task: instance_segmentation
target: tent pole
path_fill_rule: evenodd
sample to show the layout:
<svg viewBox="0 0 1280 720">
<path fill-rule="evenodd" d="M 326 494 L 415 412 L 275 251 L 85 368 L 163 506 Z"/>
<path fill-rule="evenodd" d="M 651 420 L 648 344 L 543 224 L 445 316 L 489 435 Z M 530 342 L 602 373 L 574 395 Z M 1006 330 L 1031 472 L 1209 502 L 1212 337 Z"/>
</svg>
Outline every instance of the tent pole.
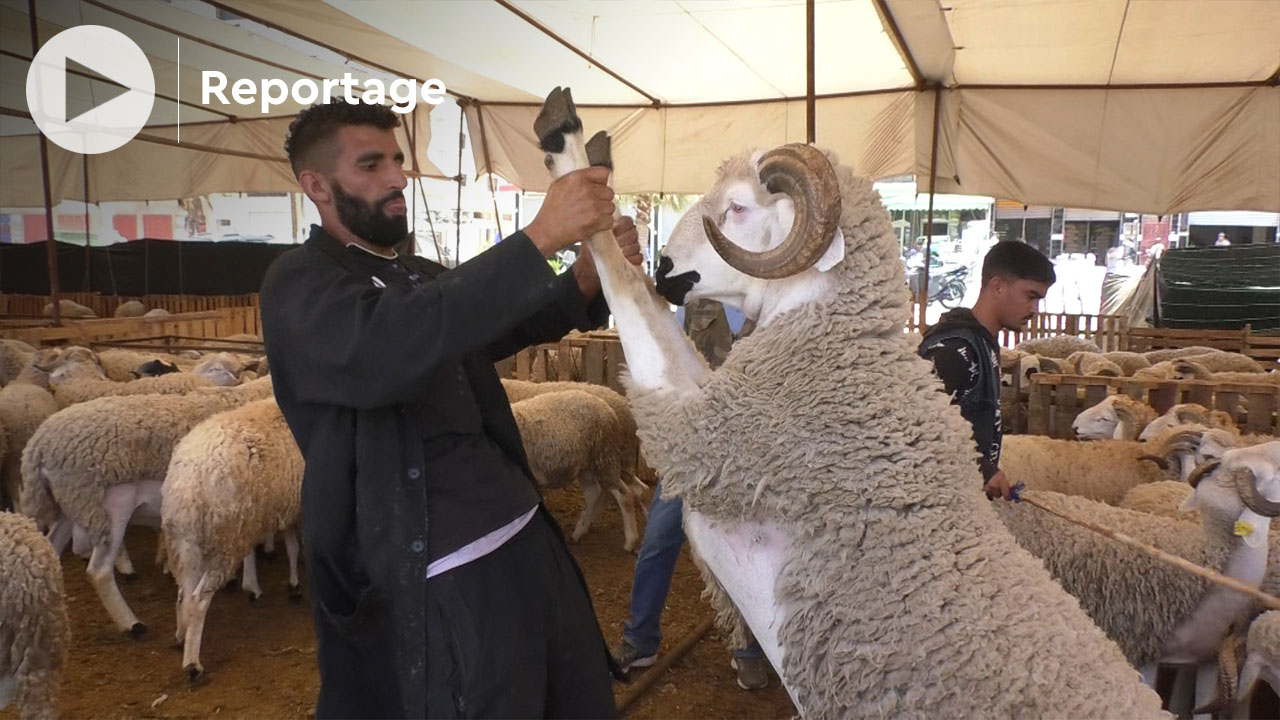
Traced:
<svg viewBox="0 0 1280 720">
<path fill-rule="evenodd" d="M 86 250 L 85 251 L 85 269 L 82 289 L 86 292 L 92 292 L 92 276 L 91 267 L 92 263 L 90 229 L 89 192 L 89 178 L 88 155 L 84 154 L 82 158 L 83 190 L 84 204 Z"/>
<path fill-rule="evenodd" d="M 806 121 L 807 142 L 813 145 L 816 141 L 816 112 L 815 43 L 815 0 L 806 0 L 806 50 L 807 72 Z"/>
<path fill-rule="evenodd" d="M 934 94 L 933 123 L 930 161 L 929 202 L 927 213 L 927 222 L 925 232 L 926 241 L 923 280 L 920 299 L 919 324 L 921 331 L 925 328 L 929 293 L 929 278 L 931 261 L 932 231 L 935 187 L 937 170 L 937 154 L 940 118 L 941 85 L 934 85 Z"/>
<path fill-rule="evenodd" d="M 496 185 L 493 168 L 491 163 L 485 128 L 483 105 L 477 100 L 476 106 L 481 136 L 482 150 L 486 167 L 487 181 L 490 190 L 495 216 L 495 224 L 497 228 L 499 240 L 504 237 L 501 225 L 501 218 L 496 201 Z"/>
<path fill-rule="evenodd" d="M 457 191 L 455 213 L 455 250 L 453 258 L 454 267 L 459 266 L 460 256 L 461 218 L 461 202 L 463 175 L 462 165 L 464 138 L 465 106 L 466 101 L 459 98 L 458 103 L 460 111 L 459 118 L 457 173 L 455 179 Z"/>
<path fill-rule="evenodd" d="M 43 184 L 43 193 L 47 238 L 46 250 L 53 325 L 61 325 L 60 296 L 56 242 L 54 231 L 47 139 L 43 133 L 38 133 Z M 38 24 L 35 0 L 28 0 L 28 11 L 32 57 L 38 52 L 39 46 Z"/>
<path fill-rule="evenodd" d="M 413 180 L 415 191 L 422 199 L 434 250 L 439 264 L 443 265 L 442 257 L 428 200 L 427 200 L 421 174 L 418 170 L 416 149 L 417 127 L 416 117 L 417 111 L 416 106 L 412 113 L 414 132 L 409 138 L 413 159 L 415 175 Z M 416 247 L 416 215 L 415 217 L 415 249 Z"/>
</svg>

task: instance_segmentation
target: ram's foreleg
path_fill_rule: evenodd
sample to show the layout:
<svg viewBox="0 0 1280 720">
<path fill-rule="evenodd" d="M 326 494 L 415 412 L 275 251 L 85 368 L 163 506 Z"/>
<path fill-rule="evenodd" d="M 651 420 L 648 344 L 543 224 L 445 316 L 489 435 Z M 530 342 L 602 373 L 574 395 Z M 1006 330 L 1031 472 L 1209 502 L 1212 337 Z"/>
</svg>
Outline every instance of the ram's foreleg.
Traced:
<svg viewBox="0 0 1280 720">
<path fill-rule="evenodd" d="M 609 232 L 599 232 L 586 240 L 604 293 L 617 324 L 633 385 L 643 389 L 691 391 L 705 384 L 710 372 L 708 366 L 683 333 L 665 301 L 658 297 L 649 278 L 626 260 Z M 594 165 L 611 166 L 608 135 L 603 132 L 598 133 L 588 142 L 584 142 L 582 126 L 568 89 L 556 88 L 548 97 L 535 123 L 535 131 L 546 154 L 546 163 L 554 178 Z"/>
</svg>

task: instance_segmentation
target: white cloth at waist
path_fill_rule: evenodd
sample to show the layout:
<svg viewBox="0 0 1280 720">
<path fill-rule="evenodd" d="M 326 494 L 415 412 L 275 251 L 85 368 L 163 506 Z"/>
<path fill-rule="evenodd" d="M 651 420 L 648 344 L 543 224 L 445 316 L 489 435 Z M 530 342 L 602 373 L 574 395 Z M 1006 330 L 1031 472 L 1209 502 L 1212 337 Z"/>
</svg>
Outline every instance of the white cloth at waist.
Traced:
<svg viewBox="0 0 1280 720">
<path fill-rule="evenodd" d="M 505 525 L 432 562 L 428 565 L 426 578 L 429 578 L 469 563 L 497 550 L 525 527 L 539 508 L 535 505 L 531 510 Z"/>
</svg>

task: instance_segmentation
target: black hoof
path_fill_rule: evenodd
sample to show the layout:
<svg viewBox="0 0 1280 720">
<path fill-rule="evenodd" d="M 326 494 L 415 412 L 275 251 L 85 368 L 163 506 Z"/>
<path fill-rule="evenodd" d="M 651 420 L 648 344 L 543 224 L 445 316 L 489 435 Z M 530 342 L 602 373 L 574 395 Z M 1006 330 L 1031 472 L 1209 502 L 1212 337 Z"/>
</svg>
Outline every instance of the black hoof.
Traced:
<svg viewBox="0 0 1280 720">
<path fill-rule="evenodd" d="M 250 605 L 256 606 L 260 604 L 261 595 L 249 593 L 248 597 L 248 601 Z"/>
<path fill-rule="evenodd" d="M 148 629 L 146 625 L 140 622 L 136 622 L 128 631 L 127 634 L 134 638 L 140 638 L 145 635 Z"/>
<path fill-rule="evenodd" d="M 203 672 L 201 668 L 195 664 L 189 664 L 184 667 L 184 671 L 190 684 L 196 684 L 203 679 Z"/>
<path fill-rule="evenodd" d="M 303 594 L 300 585 L 290 586 L 288 592 L 288 597 L 290 602 L 296 604 L 300 603 L 303 598 Z"/>
<path fill-rule="evenodd" d="M 611 139 L 607 132 L 602 130 L 593 135 L 585 147 L 589 163 L 593 166 L 603 166 L 612 170 L 611 149 Z"/>
<path fill-rule="evenodd" d="M 535 134 L 539 141 L 540 148 L 545 152 L 558 153 L 564 151 L 563 140 L 565 134 L 581 131 L 583 125 L 578 115 L 569 89 L 556 87 L 547 97 L 534 123 Z"/>
</svg>

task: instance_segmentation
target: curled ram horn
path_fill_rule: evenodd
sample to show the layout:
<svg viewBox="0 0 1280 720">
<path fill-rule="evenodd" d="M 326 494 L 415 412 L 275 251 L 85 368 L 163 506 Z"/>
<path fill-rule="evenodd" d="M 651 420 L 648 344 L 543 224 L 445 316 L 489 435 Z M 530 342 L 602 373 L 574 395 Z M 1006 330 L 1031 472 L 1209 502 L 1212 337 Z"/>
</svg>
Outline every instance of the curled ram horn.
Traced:
<svg viewBox="0 0 1280 720">
<path fill-rule="evenodd" d="M 795 209 L 794 223 L 786 239 L 777 247 L 761 252 L 746 250 L 725 237 L 712 218 L 703 216 L 704 230 L 714 249 L 729 265 L 746 274 L 763 279 L 775 279 L 795 275 L 809 268 L 824 254 L 836 231 L 841 213 L 841 200 L 835 171 L 824 154 L 810 145 L 794 143 L 766 152 L 759 161 L 759 179 L 770 191 L 784 193 L 792 199 Z"/>
<path fill-rule="evenodd" d="M 1138 456 L 1139 460 L 1149 461 L 1154 463 L 1163 471 L 1169 470 L 1169 461 L 1163 456 L 1151 454 L 1143 454 Z"/>
<path fill-rule="evenodd" d="M 1252 469 L 1245 467 L 1232 469 L 1232 477 L 1237 491 L 1246 507 L 1261 516 L 1266 517 L 1280 517 L 1280 502 L 1269 500 L 1258 491 L 1256 476 Z"/>
<path fill-rule="evenodd" d="M 1196 467 L 1188 477 L 1188 481 L 1192 488 L 1196 488 L 1203 478 L 1217 470 L 1221 463 L 1221 460 L 1212 460 Z"/>
</svg>

